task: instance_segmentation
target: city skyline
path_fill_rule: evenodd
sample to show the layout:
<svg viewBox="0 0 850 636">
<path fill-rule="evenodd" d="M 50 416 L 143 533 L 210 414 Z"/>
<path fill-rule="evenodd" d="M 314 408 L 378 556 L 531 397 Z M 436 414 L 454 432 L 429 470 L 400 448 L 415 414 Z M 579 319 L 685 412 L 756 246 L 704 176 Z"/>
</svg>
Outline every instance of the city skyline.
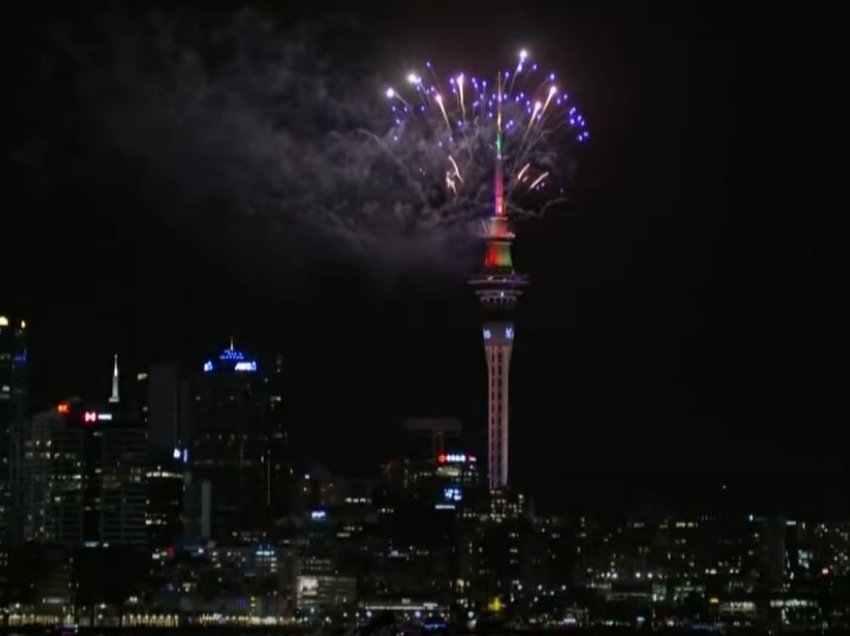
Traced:
<svg viewBox="0 0 850 636">
<path fill-rule="evenodd" d="M 724 9 L 630 8 L 618 16 L 581 3 L 554 11 L 494 11 L 494 32 L 509 34 L 501 54 L 526 46 L 558 67 L 594 124 L 594 138 L 580 156 L 571 205 L 521 227 L 514 251 L 535 286 L 517 309 L 522 336 L 514 352 L 512 475 L 554 509 L 587 498 L 587 504 L 629 484 L 674 481 L 705 486 L 707 501 L 722 483 L 736 484 L 744 502 L 790 498 L 809 504 L 804 484 L 847 483 L 840 445 L 822 442 L 846 419 L 848 388 L 841 360 L 848 340 L 839 283 L 813 236 L 797 230 L 811 200 L 801 182 L 807 139 L 798 113 L 808 112 L 800 81 L 806 63 L 791 56 L 772 57 L 793 27 L 782 11 L 762 28 L 759 11 L 736 12 L 734 21 Z M 73 85 L 63 100 L 30 78 L 36 49 L 22 34 L 43 34 L 40 20 L 23 12 L 21 33 L 9 36 L 21 76 L 7 80 L 21 89 L 9 120 L 31 122 L 9 136 L 17 151 L 6 158 L 17 209 L 6 227 L 18 239 L 2 254 L 1 310 L 30 322 L 32 406 L 41 408 L 68 395 L 109 395 L 109 364 L 116 350 L 129 371 L 172 358 L 191 359 L 226 345 L 231 334 L 247 348 L 283 352 L 293 421 L 307 454 L 345 468 L 375 465 L 393 450 L 389 441 L 408 416 L 458 416 L 479 441 L 486 424 L 478 313 L 464 281 L 479 260 L 475 250 L 455 252 L 441 264 L 442 243 L 403 258 L 371 245 L 341 249 L 318 238 L 273 234 L 265 221 L 233 214 L 223 196 L 198 205 L 186 174 L 174 166 L 137 190 L 130 189 L 140 149 L 104 130 L 79 161 L 92 172 L 82 181 L 31 149 L 45 139 L 60 139 L 59 157 L 91 128 L 77 128 L 58 114 L 96 106 L 101 113 L 120 116 L 123 102 L 90 95 L 87 85 Z M 439 56 L 480 63 L 482 34 L 472 28 L 479 11 L 471 6 L 448 24 L 437 18 L 405 19 L 391 12 L 354 27 L 349 49 L 321 42 L 334 61 L 345 55 L 383 78 L 400 75 L 444 41 L 452 42 Z M 67 60 L 60 48 L 45 46 L 47 67 L 56 73 Z M 20 267 L 36 254 L 57 254 L 55 267 Z M 49 19 L 74 33 L 74 21 L 58 13 Z M 139 14 L 117 15 L 120 33 Z M 213 18 L 228 26 L 239 20 L 229 14 Z M 101 151 L 118 158 L 105 168 Z M 160 88 L 158 76 L 137 73 Z"/>
<path fill-rule="evenodd" d="M 844 440 L 850 411 L 849 328 L 843 233 L 823 223 L 818 195 L 815 142 L 828 119 L 813 80 L 826 59 L 804 37 L 830 40 L 801 7 L 780 2 L 758 6 L 688 2 L 484 2 L 330 6 L 245 0 L 229 4 L 151 1 L 129 4 L 86 2 L 50 9 L 21 3 L 6 15 L 2 170 L 7 202 L 0 223 L 0 628 L 58 633 L 160 629 L 395 636 L 570 633 L 844 633 L 850 625 L 850 464 Z"/>
</svg>

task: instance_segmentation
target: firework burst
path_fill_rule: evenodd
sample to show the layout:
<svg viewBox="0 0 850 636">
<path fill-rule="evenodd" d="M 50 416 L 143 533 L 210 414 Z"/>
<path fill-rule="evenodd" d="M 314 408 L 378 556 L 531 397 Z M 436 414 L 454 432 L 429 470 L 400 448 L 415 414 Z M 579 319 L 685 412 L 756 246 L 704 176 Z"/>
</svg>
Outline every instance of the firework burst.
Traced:
<svg viewBox="0 0 850 636">
<path fill-rule="evenodd" d="M 386 91 L 393 123 L 383 145 L 421 196 L 425 205 L 450 220 L 474 217 L 493 204 L 493 184 L 495 164 L 495 213 L 522 217 L 541 213 L 554 203 L 563 200 L 570 167 L 570 154 L 575 145 L 586 141 L 590 134 L 582 114 L 558 84 L 554 72 L 542 73 L 524 49 L 519 54 L 516 66 L 489 79 L 460 72 L 442 79 L 427 62 L 422 72 L 410 72 L 401 87 L 390 87 Z"/>
</svg>

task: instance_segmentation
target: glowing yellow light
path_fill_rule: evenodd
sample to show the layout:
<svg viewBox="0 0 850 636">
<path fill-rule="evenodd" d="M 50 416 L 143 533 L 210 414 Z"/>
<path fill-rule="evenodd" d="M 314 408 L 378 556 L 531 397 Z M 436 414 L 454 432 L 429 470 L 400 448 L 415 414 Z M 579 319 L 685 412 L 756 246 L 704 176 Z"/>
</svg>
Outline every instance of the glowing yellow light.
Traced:
<svg viewBox="0 0 850 636">
<path fill-rule="evenodd" d="M 9 323 L 7 317 L 5 316 L 0 315 L 0 327 L 4 327 L 9 325 Z"/>
<path fill-rule="evenodd" d="M 25 329 L 26 327 L 26 322 L 27 321 L 23 320 L 21 322 L 21 329 Z"/>
<path fill-rule="evenodd" d="M 712 597 L 709 599 L 709 603 L 713 605 L 719 604 L 719 602 L 720 602 L 718 597 Z"/>
<path fill-rule="evenodd" d="M 497 613 L 501 611 L 504 607 L 501 601 L 500 597 L 496 596 L 488 605 L 488 610 L 492 612 Z"/>
</svg>

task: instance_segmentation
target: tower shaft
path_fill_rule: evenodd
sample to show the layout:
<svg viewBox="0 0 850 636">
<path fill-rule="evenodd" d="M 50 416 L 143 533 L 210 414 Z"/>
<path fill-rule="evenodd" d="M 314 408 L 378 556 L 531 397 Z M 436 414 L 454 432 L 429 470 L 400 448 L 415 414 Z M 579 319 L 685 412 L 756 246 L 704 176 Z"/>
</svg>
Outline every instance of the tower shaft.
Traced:
<svg viewBox="0 0 850 636">
<path fill-rule="evenodd" d="M 506 487 L 508 482 L 509 452 L 509 374 L 513 340 L 513 323 L 505 320 L 483 322 L 483 334 L 488 375 L 488 482 L 491 490 Z"/>
</svg>

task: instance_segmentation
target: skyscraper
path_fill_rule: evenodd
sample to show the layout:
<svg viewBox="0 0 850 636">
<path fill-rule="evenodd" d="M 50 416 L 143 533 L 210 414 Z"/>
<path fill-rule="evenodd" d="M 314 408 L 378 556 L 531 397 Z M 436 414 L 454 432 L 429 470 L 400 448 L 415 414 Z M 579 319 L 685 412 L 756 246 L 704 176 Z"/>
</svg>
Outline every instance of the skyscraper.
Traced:
<svg viewBox="0 0 850 636">
<path fill-rule="evenodd" d="M 147 395 L 149 430 L 150 453 L 152 461 L 161 462 L 171 459 L 177 453 L 179 460 L 187 442 L 192 411 L 192 374 L 176 362 L 160 362 L 151 366 L 148 378 Z"/>
<path fill-rule="evenodd" d="M 511 249 L 514 237 L 506 211 L 504 197 L 502 114 L 499 106 L 497 117 L 496 157 L 494 175 L 494 213 L 485 220 L 484 236 L 486 247 L 483 270 L 470 279 L 485 313 L 482 329 L 488 372 L 488 482 L 491 490 L 506 487 L 508 482 L 509 415 L 509 370 L 514 336 L 513 309 L 528 279 L 514 270 Z M 497 101 L 501 106 L 502 94 L 499 84 Z"/>
<path fill-rule="evenodd" d="M 211 499 L 211 537 L 221 541 L 233 540 L 237 534 L 268 530 L 289 503 L 288 493 L 292 475 L 288 454 L 288 440 L 283 418 L 281 389 L 282 361 L 280 357 L 267 361 L 247 355 L 231 342 L 230 347 L 205 362 L 196 378 L 188 459 L 196 491 L 203 496 L 205 482 Z"/>
<path fill-rule="evenodd" d="M 147 541 L 146 518 L 146 468 L 147 432 L 136 410 L 122 405 L 117 389 L 117 375 L 114 370 L 113 393 L 108 402 L 86 402 L 78 398 L 62 401 L 56 408 L 37 414 L 21 435 L 21 507 L 23 514 L 23 537 L 28 541 L 43 541 L 73 547 L 81 545 L 145 546 Z"/>
<path fill-rule="evenodd" d="M 167 546 L 189 529 L 191 536 L 202 534 L 194 528 L 184 528 L 185 512 L 184 507 L 188 475 L 188 452 L 186 438 L 191 410 L 191 383 L 176 362 L 165 362 L 152 365 L 145 378 L 148 431 L 148 505 L 147 509 L 149 538 L 153 546 Z M 189 515 L 194 519 L 199 516 L 193 512 Z"/>
<path fill-rule="evenodd" d="M 8 317 L 0 314 L 0 590 L 5 589 L 5 581 L 8 558 L 8 547 L 18 533 L 16 529 L 15 507 L 13 498 L 16 491 L 17 471 L 19 454 L 15 444 L 16 432 L 22 428 L 27 416 L 27 391 L 26 382 L 27 352 L 25 338 L 25 321 L 14 322 Z"/>
</svg>

